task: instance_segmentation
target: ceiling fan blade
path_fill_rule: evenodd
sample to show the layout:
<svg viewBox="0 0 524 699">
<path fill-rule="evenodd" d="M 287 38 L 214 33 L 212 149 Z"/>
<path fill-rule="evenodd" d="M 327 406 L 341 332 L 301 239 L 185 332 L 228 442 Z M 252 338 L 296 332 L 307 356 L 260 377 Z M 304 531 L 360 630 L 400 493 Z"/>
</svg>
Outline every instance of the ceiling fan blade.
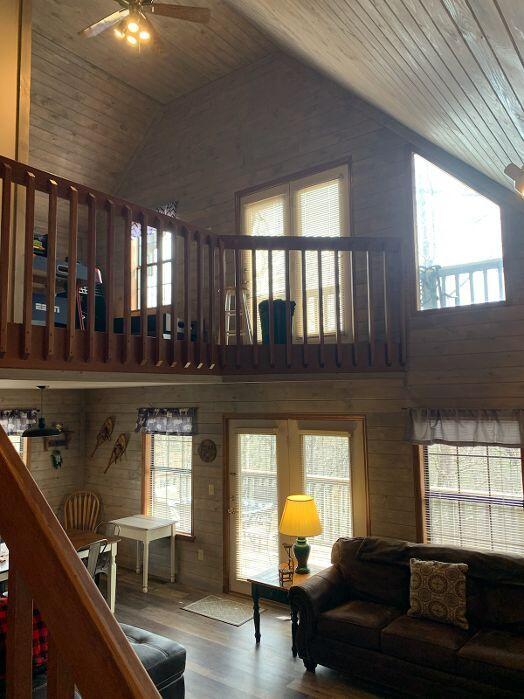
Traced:
<svg viewBox="0 0 524 699">
<path fill-rule="evenodd" d="M 78 34 L 89 38 L 100 34 L 108 29 L 129 15 L 131 10 L 127 9 L 121 9 L 91 25 L 81 30 Z"/>
<path fill-rule="evenodd" d="M 206 8 L 177 5 L 173 5 L 153 2 L 147 5 L 142 5 L 142 10 L 160 16 L 164 16 L 182 20 L 200 23 L 208 23 L 211 16 L 210 10 Z"/>
</svg>

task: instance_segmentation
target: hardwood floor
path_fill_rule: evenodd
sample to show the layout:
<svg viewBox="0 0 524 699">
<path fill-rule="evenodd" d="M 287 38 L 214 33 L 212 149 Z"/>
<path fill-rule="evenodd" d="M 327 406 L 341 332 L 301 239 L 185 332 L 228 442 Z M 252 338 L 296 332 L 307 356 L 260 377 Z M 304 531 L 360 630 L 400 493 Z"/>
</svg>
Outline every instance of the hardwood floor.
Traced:
<svg viewBox="0 0 524 699">
<path fill-rule="evenodd" d="M 261 617 L 261 644 L 256 648 L 252 622 L 236 627 L 182 610 L 184 605 L 202 598 L 208 593 L 151 579 L 148 594 L 141 593 L 140 577 L 133 572 L 119 569 L 118 578 L 116 615 L 119 621 L 141 627 L 173 639 L 182 644 L 187 649 L 187 663 L 185 675 L 187 699 L 242 699 L 249 697 L 260 699 L 297 699 L 308 697 L 323 699 L 371 699 L 387 696 L 347 680 L 337 673 L 326 668 L 318 667 L 315 674 L 307 673 L 300 659 L 293 659 L 291 652 L 291 631 L 287 608 L 260 602 L 265 609 Z"/>
</svg>

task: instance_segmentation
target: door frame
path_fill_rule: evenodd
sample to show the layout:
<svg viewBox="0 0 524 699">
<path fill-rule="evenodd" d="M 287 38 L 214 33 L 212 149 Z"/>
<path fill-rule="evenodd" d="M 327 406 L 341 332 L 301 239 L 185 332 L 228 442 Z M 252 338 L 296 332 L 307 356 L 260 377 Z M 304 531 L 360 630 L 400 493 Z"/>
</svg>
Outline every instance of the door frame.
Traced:
<svg viewBox="0 0 524 699">
<path fill-rule="evenodd" d="M 366 416 L 362 414 L 321 413 L 317 412 L 309 413 L 281 412 L 283 413 L 227 413 L 223 415 L 223 443 L 224 447 L 223 474 L 223 589 L 226 593 L 230 591 L 230 521 L 228 511 L 231 494 L 230 492 L 229 463 L 231 450 L 229 437 L 231 421 L 256 420 L 298 420 L 317 421 L 321 422 L 338 421 L 357 421 L 361 423 L 363 440 L 363 460 L 365 496 L 366 526 L 368 536 L 370 532 L 369 472 L 368 464 L 367 425 Z"/>
</svg>

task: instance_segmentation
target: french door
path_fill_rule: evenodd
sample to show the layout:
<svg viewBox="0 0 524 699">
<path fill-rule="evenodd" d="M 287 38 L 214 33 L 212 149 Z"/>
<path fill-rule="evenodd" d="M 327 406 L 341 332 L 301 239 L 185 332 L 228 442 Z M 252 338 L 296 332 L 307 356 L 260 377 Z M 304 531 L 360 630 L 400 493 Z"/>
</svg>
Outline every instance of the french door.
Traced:
<svg viewBox="0 0 524 699">
<path fill-rule="evenodd" d="M 232 591 L 249 592 L 247 579 L 271 568 L 276 570 L 286 556 L 282 544 L 292 540 L 279 534 L 278 527 L 286 496 L 302 492 L 312 495 L 316 503 L 323 527 L 322 534 L 310 540 L 311 548 L 310 563 L 321 567 L 329 565 L 332 545 L 339 536 L 365 535 L 367 531 L 367 494 L 364 449 L 364 425 L 362 419 L 347 418 L 326 420 L 300 419 L 256 420 L 231 420 L 229 426 L 228 502 L 227 510 L 229 521 L 229 586 Z"/>
</svg>

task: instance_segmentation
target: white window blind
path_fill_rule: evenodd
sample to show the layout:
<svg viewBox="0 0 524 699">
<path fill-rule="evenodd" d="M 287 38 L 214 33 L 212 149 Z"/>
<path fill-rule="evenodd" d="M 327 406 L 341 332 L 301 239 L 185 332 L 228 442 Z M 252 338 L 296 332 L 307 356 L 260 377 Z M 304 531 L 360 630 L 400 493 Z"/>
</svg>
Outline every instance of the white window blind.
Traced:
<svg viewBox="0 0 524 699">
<path fill-rule="evenodd" d="M 435 444 L 424 448 L 424 472 L 426 535 L 429 542 L 524 555 L 524 508 L 521 449 L 496 446 L 455 446 Z"/>
<path fill-rule="evenodd" d="M 337 237 L 341 235 L 342 206 L 341 195 L 341 177 L 332 180 L 318 183 L 299 189 L 295 193 L 296 235 L 306 237 Z M 323 328 L 325 333 L 334 333 L 336 328 L 335 293 L 335 271 L 334 254 L 325 250 L 321 256 L 323 315 Z M 319 273 L 318 256 L 316 251 L 307 251 L 306 256 L 306 290 L 308 335 L 318 335 L 320 330 L 319 319 Z M 296 318 L 301 320 L 302 315 L 300 312 Z"/>
<path fill-rule="evenodd" d="M 23 461 L 24 459 L 24 438 L 20 435 L 9 435 L 9 439 L 20 456 Z"/>
<path fill-rule="evenodd" d="M 192 436 L 152 434 L 150 438 L 151 447 L 149 476 L 150 480 L 148 491 L 149 495 L 148 513 L 155 517 L 177 519 L 176 529 L 179 533 L 192 534 Z"/>
<path fill-rule="evenodd" d="M 302 452 L 305 492 L 314 498 L 323 527 L 322 534 L 312 539 L 310 560 L 314 565 L 325 566 L 329 565 L 333 543 L 341 536 L 351 537 L 353 529 L 352 520 L 350 450 L 349 437 L 346 435 L 302 434 Z"/>
<path fill-rule="evenodd" d="M 277 469 L 277 439 L 275 434 L 241 433 L 238 437 L 237 491 L 236 500 L 239 511 L 236 520 L 236 573 L 239 579 L 246 579 L 271 567 L 277 567 L 279 560 Z"/>
</svg>

